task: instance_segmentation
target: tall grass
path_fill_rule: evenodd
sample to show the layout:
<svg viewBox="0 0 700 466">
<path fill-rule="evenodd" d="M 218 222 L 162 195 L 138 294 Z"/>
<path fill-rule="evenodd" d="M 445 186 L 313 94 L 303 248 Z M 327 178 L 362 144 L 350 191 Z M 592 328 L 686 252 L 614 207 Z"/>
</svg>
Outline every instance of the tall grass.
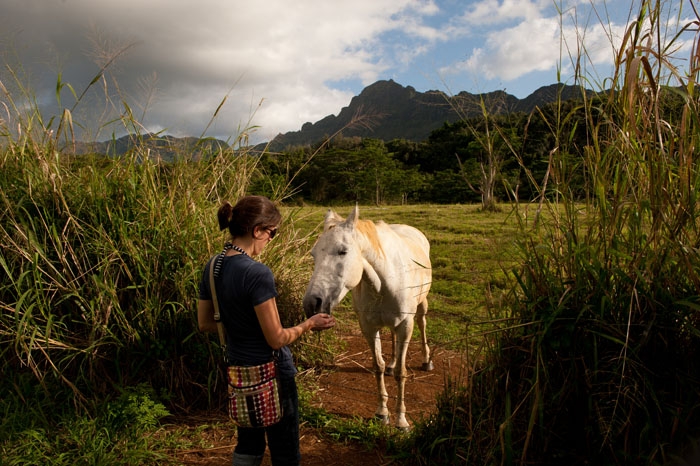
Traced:
<svg viewBox="0 0 700 466">
<path fill-rule="evenodd" d="M 583 106 L 576 111 L 586 114 L 586 147 L 571 147 L 572 133 L 564 133 L 566 114 L 550 122 L 558 145 L 552 153 L 547 190 L 541 186 L 543 208 L 549 210 L 551 220 L 538 223 L 537 235 L 524 235 L 521 244 L 523 267 L 518 270 L 510 307 L 511 318 L 496 338 L 485 341 L 490 350 L 465 387 L 452 386 L 438 405 L 440 413 L 416 429 L 413 446 L 417 463 L 426 464 L 434 461 L 485 464 L 665 464 L 675 461 L 685 464 L 691 446 L 700 435 L 700 241 L 698 201 L 700 178 L 695 152 L 700 136 L 700 118 L 697 86 L 699 44 L 697 30 L 700 17 L 675 27 L 670 2 L 643 2 L 624 35 L 611 81 L 591 100 L 582 92 Z M 682 75 L 673 65 L 679 57 L 672 56 L 682 34 L 696 31 L 686 74 Z M 582 172 L 587 178 L 587 201 L 583 207 L 569 189 L 567 181 Z M 570 164 L 572 153 L 582 154 L 577 164 Z"/>
<path fill-rule="evenodd" d="M 219 409 L 225 392 L 216 337 L 198 332 L 196 318 L 198 286 L 205 261 L 222 247 L 226 236 L 218 231 L 215 213 L 222 200 L 234 202 L 254 185 L 265 186 L 273 200 L 285 196 L 284 188 L 263 180 L 257 169 L 258 156 L 247 149 L 245 131 L 228 147 L 220 147 L 203 138 L 196 147 L 180 151 L 172 162 L 164 162 L 149 142 L 153 135 L 145 134 L 125 100 L 113 104 L 123 109 L 120 123 L 131 140 L 131 149 L 123 156 L 75 155 L 75 140 L 80 124 L 71 116 L 86 92 L 72 92 L 76 104 L 60 115 L 46 119 L 19 74 L 8 68 L 12 83 L 0 81 L 0 102 L 4 113 L 0 119 L 0 392 L 0 412 L 6 413 L 0 435 L 0 458 L 24 464 L 62 464 L 59 457 L 75 461 L 76 448 L 92 449 L 69 440 L 75 435 L 93 437 L 115 452 L 111 456 L 99 458 L 100 452 L 86 462 L 128 463 L 161 462 L 148 455 L 147 443 L 108 437 L 120 433 L 101 424 L 105 407 L 131 387 L 148 387 L 153 404 L 136 401 L 140 407 L 158 417 L 194 409 Z M 304 281 L 296 258 L 309 239 L 298 235 L 293 228 L 283 228 L 262 259 L 273 268 L 281 294 L 289 299 L 279 301 L 283 320 L 288 324 L 300 320 L 298 301 Z M 22 447 L 28 437 L 34 437 L 45 454 L 37 457 L 35 450 Z M 107 87 L 106 64 L 88 86 L 100 81 Z M 58 78 L 57 89 L 71 87 Z M 131 412 L 128 402 L 119 408 Z"/>
<path fill-rule="evenodd" d="M 235 199 L 248 181 L 251 159 L 222 152 L 196 164 L 184 160 L 165 165 L 154 161 L 137 149 L 123 158 L 79 157 L 61 154 L 51 142 L 30 145 L 11 140 L 2 161 L 3 189 L 1 195 L 0 240 L 4 248 L 0 263 L 6 276 L 0 292 L 3 309 L 0 331 L 4 369 L 12 370 L 30 369 L 40 381 L 51 377 L 72 388 L 79 403 L 87 392 L 100 393 L 150 377 L 160 386 L 167 386 L 174 396 L 191 400 L 195 375 L 185 372 L 187 358 L 210 358 L 196 350 L 202 347 L 201 336 L 194 332 L 195 284 L 204 255 L 215 249 L 212 220 L 212 204 L 221 198 Z"/>
</svg>

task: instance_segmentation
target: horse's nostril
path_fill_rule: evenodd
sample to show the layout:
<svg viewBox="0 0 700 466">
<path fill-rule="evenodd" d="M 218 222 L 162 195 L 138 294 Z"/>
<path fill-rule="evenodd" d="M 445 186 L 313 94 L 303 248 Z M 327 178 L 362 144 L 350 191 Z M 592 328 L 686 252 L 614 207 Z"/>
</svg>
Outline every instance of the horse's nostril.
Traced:
<svg viewBox="0 0 700 466">
<path fill-rule="evenodd" d="M 311 316 L 321 312 L 321 308 L 323 303 L 323 299 L 317 296 L 307 295 L 304 300 L 304 310 L 307 317 L 311 317 Z"/>
</svg>

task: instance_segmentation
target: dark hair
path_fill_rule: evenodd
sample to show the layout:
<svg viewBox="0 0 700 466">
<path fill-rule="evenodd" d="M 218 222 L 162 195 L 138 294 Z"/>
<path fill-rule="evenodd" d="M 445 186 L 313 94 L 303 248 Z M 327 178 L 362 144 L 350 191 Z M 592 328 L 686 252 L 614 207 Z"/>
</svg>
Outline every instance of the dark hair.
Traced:
<svg viewBox="0 0 700 466">
<path fill-rule="evenodd" d="M 266 197 L 262 196 L 249 195 L 242 198 L 233 206 L 228 202 L 224 202 L 217 212 L 218 223 L 221 230 L 228 229 L 232 237 L 239 237 L 251 234 L 256 226 L 271 227 L 276 227 L 280 222 L 282 217 L 275 204 Z"/>
</svg>

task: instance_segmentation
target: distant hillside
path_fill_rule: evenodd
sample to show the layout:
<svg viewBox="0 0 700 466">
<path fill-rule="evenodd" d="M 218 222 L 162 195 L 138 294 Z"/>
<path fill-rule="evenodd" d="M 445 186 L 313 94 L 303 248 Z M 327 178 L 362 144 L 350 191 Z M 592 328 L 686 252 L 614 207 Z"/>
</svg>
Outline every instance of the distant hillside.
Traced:
<svg viewBox="0 0 700 466">
<path fill-rule="evenodd" d="M 194 137 L 177 137 L 166 135 L 147 134 L 137 137 L 130 135 L 124 136 L 117 139 L 100 142 L 76 142 L 75 153 L 79 155 L 91 153 L 113 156 L 121 156 L 130 150 L 137 142 L 139 146 L 148 148 L 150 158 L 172 161 L 177 155 L 188 154 L 195 159 L 204 153 L 208 154 L 217 151 L 221 148 L 228 149 L 229 145 L 224 141 L 210 138 L 202 139 Z"/>
<path fill-rule="evenodd" d="M 440 127 L 446 122 L 453 122 L 461 118 L 481 115 L 480 103 L 482 98 L 492 113 L 529 112 L 538 106 L 554 102 L 560 93 L 563 100 L 580 98 L 580 88 L 555 84 L 541 88 L 523 100 L 501 91 L 477 95 L 463 92 L 451 97 L 440 91 L 417 92 L 412 86 L 404 87 L 391 80 L 377 82 L 365 88 L 360 94 L 352 99 L 348 107 L 344 107 L 337 116 L 330 115 L 314 123 L 305 123 L 299 131 L 288 132 L 277 136 L 269 143 L 269 150 L 280 151 L 290 146 L 314 144 L 342 130 L 342 135 L 348 137 L 356 136 L 374 138 L 383 140 L 404 139 L 414 141 L 423 141 L 436 129 Z M 352 120 L 359 115 L 367 117 L 363 124 L 349 125 Z"/>
</svg>

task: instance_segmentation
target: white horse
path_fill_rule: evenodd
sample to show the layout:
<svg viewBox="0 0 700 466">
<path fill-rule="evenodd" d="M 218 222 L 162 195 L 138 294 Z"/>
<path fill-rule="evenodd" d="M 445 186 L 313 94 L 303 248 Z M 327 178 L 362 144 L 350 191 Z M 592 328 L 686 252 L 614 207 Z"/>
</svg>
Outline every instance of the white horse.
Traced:
<svg viewBox="0 0 700 466">
<path fill-rule="evenodd" d="M 407 374 L 405 365 L 408 346 L 416 321 L 420 330 L 422 350 L 422 370 L 433 370 L 425 330 L 428 305 L 427 297 L 431 284 L 431 269 L 428 239 L 414 227 L 401 224 L 389 224 L 360 219 L 357 205 L 346 221 L 331 210 L 325 216 L 324 231 L 319 237 L 311 252 L 316 264 L 303 301 L 306 316 L 321 312 L 329 313 L 339 304 L 348 291 L 352 291 L 353 307 L 357 314 L 362 332 L 371 350 L 378 391 L 377 417 L 389 424 L 388 398 L 383 375 L 394 376 L 398 385 L 396 405 L 396 427 L 406 429 L 409 425 L 405 417 L 404 388 Z M 392 359 L 387 365 L 383 359 L 379 331 L 388 326 L 392 335 Z"/>
</svg>

